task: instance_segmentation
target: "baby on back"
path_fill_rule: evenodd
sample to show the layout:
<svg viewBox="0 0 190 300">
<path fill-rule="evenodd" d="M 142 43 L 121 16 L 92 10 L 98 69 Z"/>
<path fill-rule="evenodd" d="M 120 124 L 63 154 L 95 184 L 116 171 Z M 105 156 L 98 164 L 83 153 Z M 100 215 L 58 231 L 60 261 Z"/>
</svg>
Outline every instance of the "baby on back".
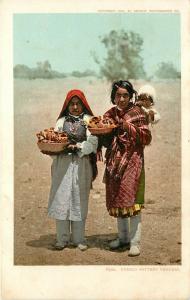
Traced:
<svg viewBox="0 0 190 300">
<path fill-rule="evenodd" d="M 143 109 L 147 116 L 148 122 L 150 124 L 156 124 L 160 119 L 160 115 L 158 111 L 154 108 L 156 95 L 155 88 L 150 85 L 145 85 L 141 87 L 140 88 L 138 92 L 138 97 L 136 103 L 136 105 L 140 106 Z"/>
</svg>

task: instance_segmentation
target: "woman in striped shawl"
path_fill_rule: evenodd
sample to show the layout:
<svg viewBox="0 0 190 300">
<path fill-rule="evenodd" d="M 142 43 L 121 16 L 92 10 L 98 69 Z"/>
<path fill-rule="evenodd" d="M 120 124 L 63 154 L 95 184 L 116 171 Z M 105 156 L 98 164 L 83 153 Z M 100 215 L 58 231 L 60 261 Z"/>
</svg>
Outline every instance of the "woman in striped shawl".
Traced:
<svg viewBox="0 0 190 300">
<path fill-rule="evenodd" d="M 118 238 L 110 243 L 110 249 L 116 249 L 122 246 L 130 246 L 129 256 L 135 256 L 140 254 L 141 217 L 141 211 L 144 201 L 145 178 L 144 167 L 144 147 L 151 142 L 151 133 L 148 127 L 146 116 L 142 109 L 134 104 L 132 99 L 136 92 L 133 88 L 132 84 L 128 81 L 121 80 L 113 83 L 111 95 L 111 102 L 115 105 L 103 115 L 110 118 L 118 123 L 118 127 L 113 131 L 111 135 L 104 136 L 99 142 L 107 148 L 105 156 L 106 160 L 106 167 L 104 179 L 106 186 L 106 203 L 107 209 L 110 215 L 117 218 L 118 230 Z"/>
</svg>

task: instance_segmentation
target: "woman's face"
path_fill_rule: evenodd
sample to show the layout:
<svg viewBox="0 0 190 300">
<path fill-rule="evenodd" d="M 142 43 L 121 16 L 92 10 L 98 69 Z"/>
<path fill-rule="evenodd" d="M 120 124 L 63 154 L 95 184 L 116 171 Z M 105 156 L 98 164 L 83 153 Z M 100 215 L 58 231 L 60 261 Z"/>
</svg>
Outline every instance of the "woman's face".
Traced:
<svg viewBox="0 0 190 300">
<path fill-rule="evenodd" d="M 69 103 L 68 109 L 69 113 L 75 116 L 79 116 L 83 111 L 83 106 L 81 100 L 76 96 L 74 96 Z"/>
<path fill-rule="evenodd" d="M 124 88 L 118 88 L 115 95 L 115 103 L 119 109 L 124 110 L 128 106 L 130 98 L 129 95 L 128 91 Z"/>
</svg>

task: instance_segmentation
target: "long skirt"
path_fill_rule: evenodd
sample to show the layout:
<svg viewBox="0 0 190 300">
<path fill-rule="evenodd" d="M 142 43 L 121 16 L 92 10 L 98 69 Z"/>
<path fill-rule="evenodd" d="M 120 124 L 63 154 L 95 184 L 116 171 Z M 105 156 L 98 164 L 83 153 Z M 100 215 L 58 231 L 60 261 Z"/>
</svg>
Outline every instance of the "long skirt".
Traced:
<svg viewBox="0 0 190 300">
<path fill-rule="evenodd" d="M 108 175 L 105 181 L 106 185 L 106 203 L 107 209 L 110 215 L 116 217 L 129 217 L 138 214 L 144 206 L 145 183 L 145 174 L 144 165 L 141 171 L 138 183 L 136 187 L 136 191 L 135 196 L 131 201 L 129 205 L 128 204 L 129 202 L 127 197 L 128 195 L 124 193 L 123 194 L 122 185 L 127 184 L 129 183 L 125 179 L 124 184 L 123 183 L 120 181 L 116 181 L 115 182 L 113 178 L 109 179 Z M 129 182 L 130 185 L 130 180 Z"/>
<path fill-rule="evenodd" d="M 88 156 L 84 156 L 81 158 L 76 154 L 61 154 L 56 156 L 56 157 L 53 161 L 51 169 L 52 175 L 52 181 L 49 198 L 48 213 L 49 216 L 58 220 L 65 220 L 78 221 L 85 220 L 87 216 L 88 208 L 88 202 L 92 179 L 92 167 Z"/>
</svg>

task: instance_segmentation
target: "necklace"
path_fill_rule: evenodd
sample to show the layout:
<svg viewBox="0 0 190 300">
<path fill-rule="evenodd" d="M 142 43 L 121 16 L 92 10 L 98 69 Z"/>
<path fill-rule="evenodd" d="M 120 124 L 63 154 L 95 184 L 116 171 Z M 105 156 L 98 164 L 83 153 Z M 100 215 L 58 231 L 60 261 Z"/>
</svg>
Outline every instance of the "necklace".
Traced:
<svg viewBox="0 0 190 300">
<path fill-rule="evenodd" d="M 70 132 L 75 135 L 76 135 L 78 130 L 81 125 L 81 124 L 80 120 L 78 120 L 73 122 L 71 121 L 69 122 Z"/>
<path fill-rule="evenodd" d="M 83 115 L 82 113 L 80 116 L 74 116 L 70 114 L 69 113 L 68 121 L 69 125 L 69 129 L 71 133 L 71 134 L 75 135 L 78 134 L 78 129 L 82 126 L 84 126 Z"/>
</svg>

